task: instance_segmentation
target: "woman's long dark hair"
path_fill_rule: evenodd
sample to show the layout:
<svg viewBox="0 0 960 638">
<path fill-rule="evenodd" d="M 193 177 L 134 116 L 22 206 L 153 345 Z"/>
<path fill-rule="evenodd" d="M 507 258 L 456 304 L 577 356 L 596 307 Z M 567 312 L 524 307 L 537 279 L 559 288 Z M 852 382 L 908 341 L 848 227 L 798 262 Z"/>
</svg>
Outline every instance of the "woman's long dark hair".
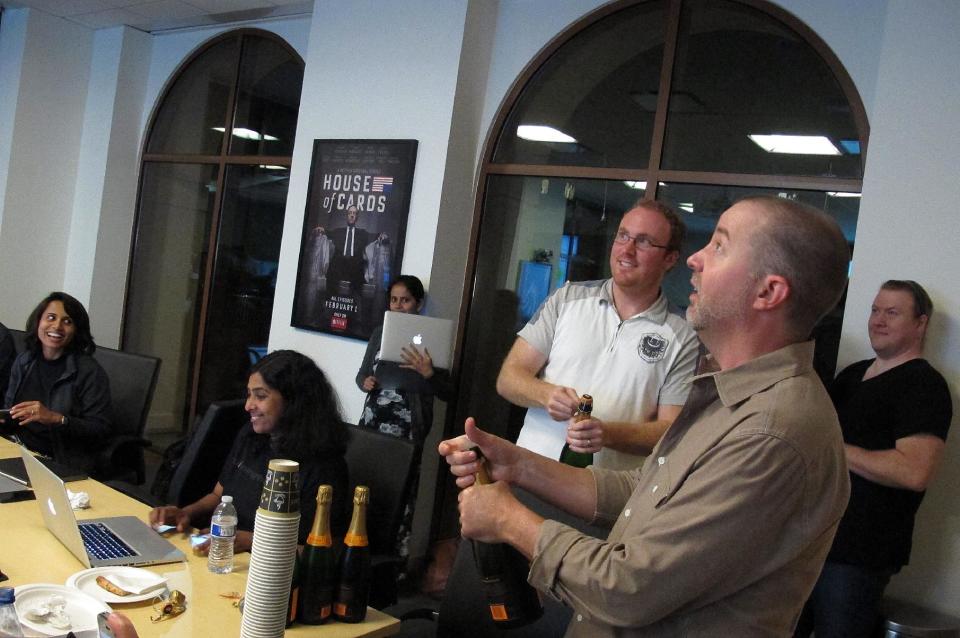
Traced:
<svg viewBox="0 0 960 638">
<path fill-rule="evenodd" d="M 259 373 L 267 386 L 281 394 L 284 404 L 283 411 L 271 436 L 275 449 L 294 460 L 299 460 L 309 457 L 343 456 L 350 433 L 343 422 L 337 397 L 325 375 L 309 357 L 292 350 L 278 350 L 267 355 L 252 366 L 250 374 Z"/>
<path fill-rule="evenodd" d="M 74 337 L 66 347 L 64 352 L 71 353 L 77 352 L 89 355 L 95 351 L 96 347 L 90 329 L 89 315 L 81 302 L 67 293 L 61 292 L 50 292 L 35 308 L 30 314 L 25 327 L 25 348 L 39 357 L 42 350 L 41 344 L 37 335 L 40 319 L 49 304 L 54 301 L 60 301 L 64 307 L 65 312 L 72 319 L 75 330 Z"/>
</svg>

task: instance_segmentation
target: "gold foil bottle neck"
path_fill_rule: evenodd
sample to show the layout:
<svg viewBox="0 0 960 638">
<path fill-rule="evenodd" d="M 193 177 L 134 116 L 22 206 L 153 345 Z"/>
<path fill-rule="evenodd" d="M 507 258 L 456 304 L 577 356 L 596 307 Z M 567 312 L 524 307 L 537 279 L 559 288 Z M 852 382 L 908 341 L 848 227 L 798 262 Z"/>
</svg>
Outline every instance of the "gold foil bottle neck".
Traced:
<svg viewBox="0 0 960 638">
<path fill-rule="evenodd" d="M 367 505 L 369 502 L 369 486 L 358 485 L 355 489 L 353 501 L 354 505 Z"/>
<path fill-rule="evenodd" d="M 332 486 L 328 485 L 320 485 L 317 492 L 316 500 L 318 505 L 322 505 L 327 504 L 332 502 Z"/>
</svg>

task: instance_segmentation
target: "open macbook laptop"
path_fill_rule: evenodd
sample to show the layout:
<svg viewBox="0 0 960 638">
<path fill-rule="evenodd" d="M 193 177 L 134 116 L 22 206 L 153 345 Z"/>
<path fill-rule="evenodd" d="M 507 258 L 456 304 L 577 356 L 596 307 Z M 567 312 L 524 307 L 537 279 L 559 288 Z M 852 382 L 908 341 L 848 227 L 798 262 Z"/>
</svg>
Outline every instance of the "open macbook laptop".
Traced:
<svg viewBox="0 0 960 638">
<path fill-rule="evenodd" d="M 21 447 L 21 454 L 45 524 L 49 531 L 88 568 L 115 565 L 135 566 L 184 561 L 185 555 L 143 522 L 132 516 L 113 517 L 87 520 L 78 523 L 72 510 L 63 481 L 31 455 L 26 449 Z"/>
<path fill-rule="evenodd" d="M 421 350 L 427 348 L 432 358 L 434 367 L 449 370 L 451 365 L 453 326 L 453 322 L 449 320 L 399 312 L 387 311 L 384 316 L 380 357 L 382 361 L 402 362 L 401 349 L 412 344 Z"/>
</svg>

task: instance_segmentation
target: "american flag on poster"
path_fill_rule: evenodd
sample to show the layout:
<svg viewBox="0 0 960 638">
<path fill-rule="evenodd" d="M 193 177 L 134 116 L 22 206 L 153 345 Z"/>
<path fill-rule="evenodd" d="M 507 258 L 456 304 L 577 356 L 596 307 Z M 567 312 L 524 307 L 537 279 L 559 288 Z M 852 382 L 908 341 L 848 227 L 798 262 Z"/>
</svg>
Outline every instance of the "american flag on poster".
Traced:
<svg viewBox="0 0 960 638">
<path fill-rule="evenodd" d="M 372 192 L 380 192 L 388 194 L 392 191 L 393 181 L 393 177 L 376 176 L 373 177 Z"/>
</svg>

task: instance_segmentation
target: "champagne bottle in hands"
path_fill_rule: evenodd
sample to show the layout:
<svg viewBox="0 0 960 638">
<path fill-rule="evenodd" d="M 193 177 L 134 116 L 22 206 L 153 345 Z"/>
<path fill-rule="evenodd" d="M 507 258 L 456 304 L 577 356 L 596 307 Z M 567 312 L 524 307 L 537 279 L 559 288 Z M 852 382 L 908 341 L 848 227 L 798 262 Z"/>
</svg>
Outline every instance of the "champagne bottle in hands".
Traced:
<svg viewBox="0 0 960 638">
<path fill-rule="evenodd" d="M 344 549 L 340 565 L 340 578 L 334 608 L 334 614 L 341 622 L 357 623 L 365 618 L 369 593 L 371 566 L 366 520 L 366 513 L 369 500 L 369 488 L 365 486 L 356 486 L 353 501 L 354 506 L 350 526 L 344 540 Z"/>
<path fill-rule="evenodd" d="M 318 489 L 316 500 L 317 506 L 311 531 L 307 538 L 300 561 L 300 589 L 297 619 L 304 624 L 322 624 L 331 616 L 336 579 L 336 564 L 330 526 L 330 519 L 332 503 L 332 486 L 322 484 Z"/>
<path fill-rule="evenodd" d="M 565 443 L 560 456 L 560 462 L 576 467 L 585 468 L 593 463 L 593 454 L 589 453 L 577 452 L 571 449 L 568 443 Z M 593 402 L 592 395 L 585 394 L 580 397 L 579 407 L 572 418 L 572 422 L 577 422 L 591 417 Z"/>
<path fill-rule="evenodd" d="M 493 544 L 472 541 L 475 562 L 480 575 L 491 618 L 499 628 L 512 628 L 524 626 L 542 617 L 543 610 L 538 593 L 527 581 L 529 566 L 528 562 L 522 554 L 510 545 L 501 543 Z M 486 469 L 485 460 L 480 449 L 472 448 L 477 455 L 479 468 L 476 477 L 476 484 L 485 485 L 492 482 Z"/>
</svg>

